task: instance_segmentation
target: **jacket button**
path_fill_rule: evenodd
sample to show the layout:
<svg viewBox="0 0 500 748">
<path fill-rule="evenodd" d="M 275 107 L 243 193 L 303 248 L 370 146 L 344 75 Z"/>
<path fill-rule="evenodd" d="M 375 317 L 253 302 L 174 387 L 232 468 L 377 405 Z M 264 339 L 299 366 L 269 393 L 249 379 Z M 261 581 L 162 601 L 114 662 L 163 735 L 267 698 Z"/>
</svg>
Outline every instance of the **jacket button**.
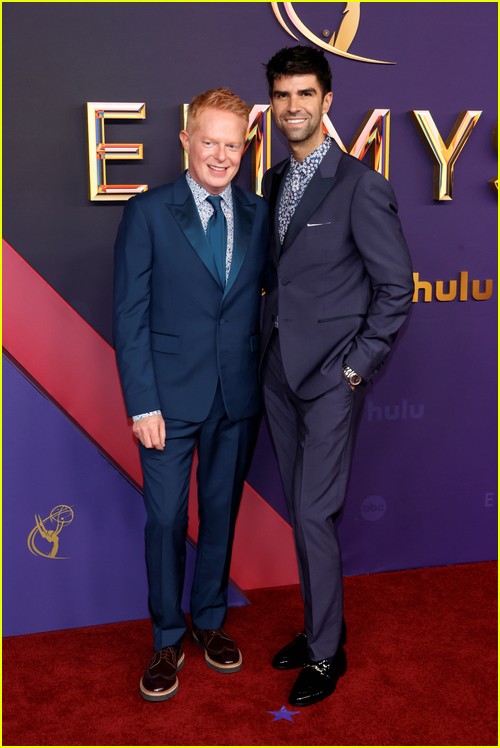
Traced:
<svg viewBox="0 0 500 748">
<path fill-rule="evenodd" d="M 221 318 L 219 322 L 220 326 L 221 325 L 225 324 L 226 320 L 223 318 Z"/>
</svg>

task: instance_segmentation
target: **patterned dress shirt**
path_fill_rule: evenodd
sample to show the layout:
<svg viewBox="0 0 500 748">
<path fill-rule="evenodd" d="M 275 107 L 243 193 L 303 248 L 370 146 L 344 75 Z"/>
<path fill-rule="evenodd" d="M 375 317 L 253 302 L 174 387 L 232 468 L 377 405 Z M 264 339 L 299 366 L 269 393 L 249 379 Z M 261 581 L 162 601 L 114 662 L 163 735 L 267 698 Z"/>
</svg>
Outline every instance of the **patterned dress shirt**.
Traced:
<svg viewBox="0 0 500 748">
<path fill-rule="evenodd" d="M 301 162 L 297 162 L 293 155 L 290 156 L 290 164 L 289 169 L 286 175 L 278 210 L 278 225 L 280 242 L 282 245 L 290 222 L 306 188 L 330 147 L 332 142 L 331 138 L 327 136 L 323 143 L 319 146 Z"/>
<path fill-rule="evenodd" d="M 231 184 L 219 195 L 222 197 L 221 206 L 223 212 L 226 219 L 227 227 L 226 269 L 226 282 L 230 271 L 233 251 L 234 235 L 234 223 L 232 193 Z M 209 221 L 214 212 L 214 207 L 206 200 L 210 193 L 198 184 L 187 171 L 186 178 L 193 195 L 203 228 L 206 234 Z"/>
</svg>

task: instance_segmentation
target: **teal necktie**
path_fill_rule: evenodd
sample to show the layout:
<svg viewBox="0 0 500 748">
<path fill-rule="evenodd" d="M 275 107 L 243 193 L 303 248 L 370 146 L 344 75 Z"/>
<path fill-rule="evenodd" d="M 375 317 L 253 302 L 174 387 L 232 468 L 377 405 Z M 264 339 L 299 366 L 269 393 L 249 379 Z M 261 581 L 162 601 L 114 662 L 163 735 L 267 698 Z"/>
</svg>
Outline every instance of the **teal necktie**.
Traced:
<svg viewBox="0 0 500 748">
<path fill-rule="evenodd" d="M 215 210 L 209 221 L 207 227 L 207 238 L 212 250 L 217 270 L 223 286 L 224 287 L 226 283 L 226 260 L 227 230 L 226 219 L 221 207 L 221 195 L 210 195 L 206 198 Z"/>
</svg>

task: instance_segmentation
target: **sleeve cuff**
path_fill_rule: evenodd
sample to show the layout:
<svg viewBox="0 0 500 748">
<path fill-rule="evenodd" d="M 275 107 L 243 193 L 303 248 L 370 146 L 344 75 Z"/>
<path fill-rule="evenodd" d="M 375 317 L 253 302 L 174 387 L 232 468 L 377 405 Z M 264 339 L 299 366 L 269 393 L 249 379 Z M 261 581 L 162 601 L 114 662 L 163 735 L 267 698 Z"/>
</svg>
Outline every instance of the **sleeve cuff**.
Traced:
<svg viewBox="0 0 500 748">
<path fill-rule="evenodd" d="M 156 415 L 160 415 L 161 416 L 162 414 L 160 410 L 156 410 L 154 411 L 145 413 L 137 415 L 132 416 L 133 423 L 147 417 Z"/>
</svg>

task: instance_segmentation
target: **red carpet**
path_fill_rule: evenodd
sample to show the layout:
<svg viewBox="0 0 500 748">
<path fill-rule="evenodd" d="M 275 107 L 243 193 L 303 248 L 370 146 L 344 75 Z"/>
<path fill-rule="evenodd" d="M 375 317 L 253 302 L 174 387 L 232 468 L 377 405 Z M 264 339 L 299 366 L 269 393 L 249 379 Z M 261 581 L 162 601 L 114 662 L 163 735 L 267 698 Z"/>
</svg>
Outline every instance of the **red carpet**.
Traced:
<svg viewBox="0 0 500 748">
<path fill-rule="evenodd" d="M 204 663 L 201 651 L 188 640 L 178 695 L 164 703 L 149 703 L 140 699 L 138 681 L 150 655 L 150 622 L 138 621 L 4 639 L 4 745 L 205 745 L 419 745 L 497 745 L 497 633 L 497 568 L 494 562 L 346 578 L 347 672 L 330 699 L 302 710 L 287 705 L 287 697 L 296 673 L 275 671 L 268 665 L 274 652 L 301 628 L 301 601 L 297 586 L 249 592 L 250 606 L 230 610 L 226 628 L 237 640 L 245 658 L 241 672 L 225 676 L 210 670 Z M 283 705 L 295 713 L 290 720 L 273 718 Z"/>
</svg>

